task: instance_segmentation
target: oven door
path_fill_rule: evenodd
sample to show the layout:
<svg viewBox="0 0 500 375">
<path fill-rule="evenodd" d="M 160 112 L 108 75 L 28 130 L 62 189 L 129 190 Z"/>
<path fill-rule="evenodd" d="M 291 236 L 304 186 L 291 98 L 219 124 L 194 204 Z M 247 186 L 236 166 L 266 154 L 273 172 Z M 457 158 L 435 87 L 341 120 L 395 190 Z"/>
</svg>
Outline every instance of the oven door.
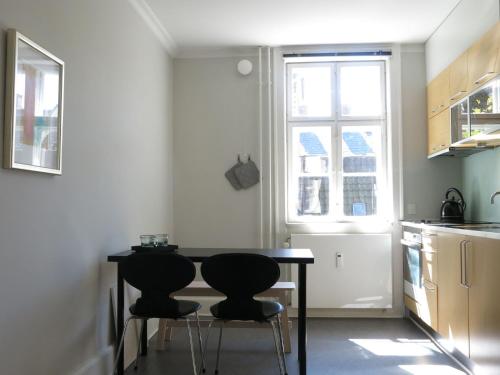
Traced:
<svg viewBox="0 0 500 375">
<path fill-rule="evenodd" d="M 421 300 L 420 295 L 423 287 L 422 272 L 422 261 L 421 244 L 414 243 L 404 240 L 400 240 L 403 246 L 404 264 L 403 270 L 404 280 L 404 293 L 417 301 Z"/>
</svg>

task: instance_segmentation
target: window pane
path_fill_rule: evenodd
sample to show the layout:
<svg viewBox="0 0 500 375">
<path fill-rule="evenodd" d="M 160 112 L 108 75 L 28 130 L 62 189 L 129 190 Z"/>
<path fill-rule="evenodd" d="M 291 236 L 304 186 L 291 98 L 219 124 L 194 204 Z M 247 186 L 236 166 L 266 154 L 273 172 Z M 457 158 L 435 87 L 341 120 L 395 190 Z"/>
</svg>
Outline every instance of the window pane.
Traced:
<svg viewBox="0 0 500 375">
<path fill-rule="evenodd" d="M 340 87 L 341 117 L 380 117 L 382 113 L 381 80 L 381 65 L 351 65 L 345 66 L 340 66 Z"/>
<path fill-rule="evenodd" d="M 291 67 L 291 96 L 290 101 L 292 117 L 296 118 L 317 117 L 332 117 L 331 80 L 331 68 L 327 66 L 312 66 L 310 67 Z"/>
<path fill-rule="evenodd" d="M 344 126 L 342 129 L 342 155 L 343 177 L 343 210 L 345 216 L 368 216 L 377 214 L 377 174 L 378 170 L 377 166 L 380 162 L 381 152 L 381 128 L 378 126 Z"/>
<path fill-rule="evenodd" d="M 299 177 L 298 182 L 298 189 L 297 212 L 297 216 L 312 215 L 320 216 L 324 215 L 328 215 L 329 209 L 329 177 Z"/>
<path fill-rule="evenodd" d="M 499 95 L 500 97 L 500 80 L 494 80 L 484 88 L 470 96 L 469 100 L 470 102 L 470 110 L 471 134 L 472 136 L 485 133 L 497 132 L 500 127 L 498 114 L 500 110 Z"/>
<path fill-rule="evenodd" d="M 344 216 L 366 216 L 375 215 L 377 211 L 376 176 L 345 176 L 343 180 L 344 187 L 343 191 L 344 197 Z"/>
<path fill-rule="evenodd" d="M 293 189 L 296 201 L 296 212 L 297 216 L 312 215 L 320 216 L 329 214 L 330 198 L 330 172 L 331 158 L 330 154 L 331 146 L 331 131 L 330 127 L 294 127 L 292 130 L 292 171 L 293 175 L 292 179 Z"/>
<path fill-rule="evenodd" d="M 368 172 L 375 173 L 377 170 L 377 159 L 381 154 L 381 128 L 378 126 L 342 126 L 342 151 L 343 173 L 359 173 Z"/>
</svg>

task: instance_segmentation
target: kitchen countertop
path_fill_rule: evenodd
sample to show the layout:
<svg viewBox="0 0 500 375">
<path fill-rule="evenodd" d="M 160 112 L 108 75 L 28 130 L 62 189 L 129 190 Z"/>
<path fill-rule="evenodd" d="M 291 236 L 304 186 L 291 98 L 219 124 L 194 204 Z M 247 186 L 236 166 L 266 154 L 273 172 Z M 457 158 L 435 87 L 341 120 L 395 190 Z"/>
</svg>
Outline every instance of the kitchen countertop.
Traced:
<svg viewBox="0 0 500 375">
<path fill-rule="evenodd" d="M 493 223 L 489 225 L 499 226 L 498 228 L 472 227 L 467 228 L 452 225 L 448 226 L 436 225 L 424 223 L 419 223 L 408 221 L 402 221 L 401 224 L 404 227 L 411 227 L 426 230 L 444 232 L 452 233 L 460 235 L 483 237 L 483 238 L 496 239 L 500 240 L 500 223 Z"/>
</svg>

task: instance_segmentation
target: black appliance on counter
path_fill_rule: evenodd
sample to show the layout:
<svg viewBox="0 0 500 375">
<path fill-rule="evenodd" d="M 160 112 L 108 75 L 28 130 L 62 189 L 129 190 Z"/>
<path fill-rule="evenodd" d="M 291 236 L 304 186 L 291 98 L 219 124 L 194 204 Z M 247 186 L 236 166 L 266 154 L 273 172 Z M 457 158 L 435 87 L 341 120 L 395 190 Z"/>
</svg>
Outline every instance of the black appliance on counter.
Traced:
<svg viewBox="0 0 500 375">
<path fill-rule="evenodd" d="M 466 204 L 462 194 L 458 189 L 452 187 L 447 190 L 445 195 L 445 199 L 442 203 L 441 208 L 441 222 L 460 223 L 464 223 L 464 213 L 466 208 Z"/>
</svg>

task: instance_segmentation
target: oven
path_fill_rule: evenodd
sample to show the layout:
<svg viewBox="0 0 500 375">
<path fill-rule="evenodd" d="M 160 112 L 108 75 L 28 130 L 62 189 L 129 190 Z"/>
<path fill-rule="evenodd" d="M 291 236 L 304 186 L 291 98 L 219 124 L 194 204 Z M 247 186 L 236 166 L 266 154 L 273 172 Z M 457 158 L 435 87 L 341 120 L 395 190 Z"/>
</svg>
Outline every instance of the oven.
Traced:
<svg viewBox="0 0 500 375">
<path fill-rule="evenodd" d="M 415 228 L 405 227 L 401 241 L 403 248 L 403 253 L 404 263 L 403 267 L 404 283 L 404 293 L 416 301 L 419 301 L 425 298 L 425 291 L 423 287 L 423 273 L 422 234 L 420 229 Z"/>
</svg>

